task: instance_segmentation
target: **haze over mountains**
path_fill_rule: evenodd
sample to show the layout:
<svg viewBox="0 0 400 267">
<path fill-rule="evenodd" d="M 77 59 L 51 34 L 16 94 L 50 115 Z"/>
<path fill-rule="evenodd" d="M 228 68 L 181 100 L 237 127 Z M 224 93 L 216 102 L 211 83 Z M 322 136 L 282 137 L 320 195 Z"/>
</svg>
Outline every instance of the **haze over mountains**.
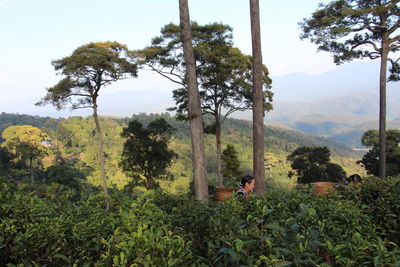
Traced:
<svg viewBox="0 0 400 267">
<path fill-rule="evenodd" d="M 267 124 L 299 130 L 310 134 L 324 136 L 357 148 L 361 148 L 360 139 L 361 135 L 368 129 L 378 129 L 379 103 L 379 62 L 355 62 L 343 65 L 332 71 L 318 75 L 295 74 L 273 78 L 273 86 L 275 94 L 274 109 L 266 117 Z M 400 129 L 400 83 L 387 83 L 387 129 Z"/>
<path fill-rule="evenodd" d="M 377 128 L 379 109 L 379 61 L 374 62 L 353 62 L 338 66 L 335 70 L 316 75 L 310 75 L 298 73 L 276 77 L 272 76 L 274 97 L 273 103 L 274 109 L 268 113 L 265 119 L 267 124 L 301 131 L 307 133 L 327 137 L 354 147 L 360 147 L 359 138 L 368 127 Z M 99 98 L 99 111 L 101 115 L 120 116 L 130 116 L 141 112 L 152 113 L 158 113 L 165 112 L 167 108 L 173 106 L 172 91 L 176 86 L 160 77 L 145 73 L 140 76 L 148 86 L 145 90 L 135 88 L 135 80 L 120 82 L 118 90 L 114 84 L 105 89 Z M 387 94 L 387 112 L 388 128 L 399 128 L 400 110 L 400 83 L 388 83 Z M 34 112 L 28 111 L 30 106 L 44 96 L 39 96 L 29 105 L 22 105 L 20 113 L 37 114 L 42 116 L 63 117 L 92 114 L 90 109 L 75 111 L 56 111 L 48 106 L 39 108 Z M 232 118 L 246 119 L 251 120 L 251 111 L 233 113 Z"/>
<path fill-rule="evenodd" d="M 265 120 L 267 124 L 301 131 L 305 133 L 327 137 L 334 140 L 356 148 L 362 148 L 360 138 L 367 129 L 378 129 L 379 103 L 379 62 L 354 62 L 342 65 L 332 71 L 317 75 L 295 74 L 273 77 L 274 109 L 266 115 Z M 400 129 L 400 83 L 387 83 L 387 129 Z M 235 116 L 251 120 L 251 112 L 246 112 Z"/>
</svg>

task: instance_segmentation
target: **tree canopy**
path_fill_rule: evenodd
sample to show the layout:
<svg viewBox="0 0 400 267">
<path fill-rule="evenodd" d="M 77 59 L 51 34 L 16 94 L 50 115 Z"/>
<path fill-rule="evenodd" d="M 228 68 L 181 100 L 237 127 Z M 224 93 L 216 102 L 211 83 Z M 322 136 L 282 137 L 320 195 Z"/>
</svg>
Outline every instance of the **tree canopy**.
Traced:
<svg viewBox="0 0 400 267">
<path fill-rule="evenodd" d="M 41 105 L 48 103 L 53 104 L 57 109 L 61 109 L 70 104 L 72 109 L 91 107 L 96 104 L 96 100 L 102 87 L 119 80 L 137 76 L 137 68 L 136 64 L 131 63 L 126 56 L 127 51 L 127 47 L 117 42 L 97 42 L 87 44 L 80 47 L 73 51 L 72 55 L 63 58 L 52 62 L 55 70 L 65 77 L 58 82 L 55 86 L 48 88 L 46 96 L 36 104 Z"/>
<path fill-rule="evenodd" d="M 31 176 L 32 182 L 34 181 L 33 170 L 33 164 L 35 160 L 39 159 L 43 156 L 47 154 L 48 148 L 42 143 L 49 138 L 47 134 L 36 127 L 29 125 L 21 125 L 19 126 L 11 126 L 5 129 L 2 134 L 2 138 L 6 141 L 1 145 L 9 150 L 8 151 L 15 155 L 20 161 L 27 161 L 29 165 L 31 172 Z"/>
<path fill-rule="evenodd" d="M 400 36 L 399 32 L 400 24 L 400 11 L 399 0 L 336 0 L 326 4 L 321 4 L 318 10 L 313 13 L 311 18 L 305 19 L 300 25 L 303 31 L 301 38 L 308 38 L 314 43 L 318 45 L 318 49 L 332 53 L 334 58 L 334 62 L 338 64 L 358 58 L 366 58 L 375 59 L 380 58 L 381 63 L 380 70 L 380 85 L 379 140 L 379 177 L 386 177 L 386 140 L 385 136 L 386 130 L 386 81 L 396 81 L 400 79 L 400 69 L 398 52 L 400 48 Z M 387 78 L 387 66 L 389 61 L 391 63 L 390 74 Z"/>
<path fill-rule="evenodd" d="M 229 144 L 228 144 L 226 148 L 223 150 L 222 155 L 223 166 L 222 171 L 223 177 L 227 180 L 224 182 L 228 182 L 235 183 L 235 181 L 237 186 L 242 177 L 243 173 L 241 169 L 240 168 L 240 162 L 238 157 L 238 153 L 233 145 Z"/>
<path fill-rule="evenodd" d="M 330 162 L 330 150 L 326 147 L 299 147 L 290 154 L 287 158 L 291 162 L 291 166 L 293 170 L 298 174 L 298 183 L 308 183 L 324 181 L 331 182 L 340 182 L 345 181 L 346 177 L 346 173 L 340 165 Z M 289 177 L 293 174 L 289 173 Z"/>
<path fill-rule="evenodd" d="M 191 28 L 193 35 L 193 47 L 197 68 L 197 79 L 199 83 L 199 90 L 203 115 L 208 114 L 212 116 L 214 120 L 213 124 L 205 126 L 205 132 L 214 134 L 216 138 L 217 158 L 217 170 L 218 184 L 222 187 L 221 162 L 221 126 L 225 119 L 235 111 L 243 111 L 252 108 L 252 60 L 250 56 L 245 55 L 237 48 L 233 47 L 232 27 L 218 23 L 203 25 L 192 23 Z M 173 24 L 168 24 L 162 28 L 160 36 L 152 39 L 152 45 L 140 51 L 135 51 L 132 55 L 138 58 L 140 63 L 149 67 L 156 72 L 181 86 L 181 87 L 173 91 L 173 97 L 177 105 L 169 109 L 177 112 L 184 119 L 188 110 L 188 93 L 184 65 L 184 60 L 179 27 Z M 267 67 L 263 66 L 263 108 L 265 112 L 271 109 L 272 93 L 270 89 L 271 80 L 268 75 Z"/>
<path fill-rule="evenodd" d="M 368 174 L 376 175 L 377 177 L 379 168 L 379 136 L 377 130 L 369 130 L 364 133 L 361 139 L 361 143 L 365 146 L 371 149 L 363 156 L 361 160 L 357 162 L 362 164 L 366 169 Z M 387 154 L 387 176 L 395 176 L 400 174 L 400 130 L 386 130 Z"/>
<path fill-rule="evenodd" d="M 123 79 L 137 76 L 137 65 L 130 62 L 127 56 L 127 47 L 117 42 L 98 42 L 86 44 L 73 51 L 72 55 L 52 62 L 54 69 L 65 77 L 54 86 L 47 89 L 47 95 L 36 105 L 43 105 L 47 103 L 54 105 L 58 110 L 70 105 L 70 109 L 93 108 L 93 117 L 95 121 L 98 144 L 98 162 L 100 167 L 104 192 L 106 199 L 106 209 L 109 209 L 109 199 L 107 185 L 103 151 L 103 138 L 98 117 L 98 104 L 97 100 L 99 95 L 100 89 L 113 82 Z"/>
<path fill-rule="evenodd" d="M 167 169 L 172 164 L 172 160 L 178 156 L 172 150 L 168 148 L 168 144 L 174 131 L 173 127 L 169 125 L 164 118 L 153 120 L 145 129 L 139 121 L 135 120 L 130 121 L 128 127 L 124 128 L 121 136 L 126 139 L 126 140 L 123 146 L 122 158 L 120 164 L 123 170 L 133 178 L 134 178 L 134 182 L 138 183 L 142 180 L 141 176 L 145 178 L 145 185 L 147 189 L 152 189 L 155 185 L 155 181 L 159 179 L 168 179 L 172 178 Z"/>
</svg>

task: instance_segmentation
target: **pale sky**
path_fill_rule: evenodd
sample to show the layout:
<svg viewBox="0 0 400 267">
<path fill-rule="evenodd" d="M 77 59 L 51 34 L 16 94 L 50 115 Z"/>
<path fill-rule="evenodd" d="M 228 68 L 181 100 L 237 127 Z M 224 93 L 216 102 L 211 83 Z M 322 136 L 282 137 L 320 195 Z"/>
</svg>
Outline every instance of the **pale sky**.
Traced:
<svg viewBox="0 0 400 267">
<path fill-rule="evenodd" d="M 126 45 L 131 49 L 140 49 L 150 44 L 152 38 L 159 35 L 160 29 L 166 24 L 172 22 L 179 24 L 178 0 L 0 0 L 0 112 L 56 116 L 67 116 L 80 115 L 80 113 L 67 111 L 58 112 L 50 106 L 36 108 L 33 104 L 46 94 L 46 88 L 54 85 L 61 77 L 56 75 L 50 61 L 70 55 L 74 49 L 89 42 L 102 41 L 117 41 Z M 329 1 L 315 0 L 260 0 L 261 30 L 263 53 L 263 63 L 267 65 L 272 76 L 280 76 L 293 73 L 319 74 L 336 68 L 328 53 L 318 52 L 316 46 L 308 41 L 300 41 L 298 23 L 317 9 L 319 3 Z M 202 24 L 219 22 L 233 26 L 234 45 L 247 54 L 251 54 L 249 0 L 189 0 L 189 4 L 191 20 Z M 139 78 L 120 82 L 103 89 L 100 97 L 129 90 L 131 95 L 137 93 L 131 104 L 149 102 L 145 111 L 132 108 L 130 114 L 140 112 L 164 112 L 166 107 L 171 105 L 172 101 L 168 95 L 175 85 L 150 73 L 139 72 Z M 167 95 L 164 106 L 158 103 L 156 107 L 151 106 L 151 99 L 146 99 L 146 90 L 152 91 L 150 98 L 160 90 L 160 96 Z M 100 104 L 99 113 L 104 114 Z M 107 115 L 128 115 L 115 113 Z M 91 114 L 90 109 L 84 114 Z"/>
</svg>

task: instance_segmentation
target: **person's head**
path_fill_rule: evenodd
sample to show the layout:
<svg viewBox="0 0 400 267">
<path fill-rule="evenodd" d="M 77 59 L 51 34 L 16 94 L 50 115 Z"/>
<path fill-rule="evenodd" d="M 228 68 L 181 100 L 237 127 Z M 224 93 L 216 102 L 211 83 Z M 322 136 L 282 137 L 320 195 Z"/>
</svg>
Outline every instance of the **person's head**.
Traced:
<svg viewBox="0 0 400 267">
<path fill-rule="evenodd" d="M 240 183 L 240 185 L 244 191 L 249 192 L 253 190 L 255 185 L 255 180 L 252 176 L 248 175 L 247 175 L 243 177 Z"/>
</svg>

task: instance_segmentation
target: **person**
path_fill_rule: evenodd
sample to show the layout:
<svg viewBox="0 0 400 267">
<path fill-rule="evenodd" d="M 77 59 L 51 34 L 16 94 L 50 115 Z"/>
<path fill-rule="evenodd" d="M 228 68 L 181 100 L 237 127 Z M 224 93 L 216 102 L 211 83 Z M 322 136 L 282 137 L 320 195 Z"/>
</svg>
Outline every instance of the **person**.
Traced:
<svg viewBox="0 0 400 267">
<path fill-rule="evenodd" d="M 239 185 L 240 185 L 241 188 L 236 192 L 236 196 L 237 198 L 244 197 L 248 197 L 250 196 L 250 192 L 254 189 L 255 184 L 255 180 L 252 176 L 248 175 L 247 175 L 243 177 Z"/>
</svg>

